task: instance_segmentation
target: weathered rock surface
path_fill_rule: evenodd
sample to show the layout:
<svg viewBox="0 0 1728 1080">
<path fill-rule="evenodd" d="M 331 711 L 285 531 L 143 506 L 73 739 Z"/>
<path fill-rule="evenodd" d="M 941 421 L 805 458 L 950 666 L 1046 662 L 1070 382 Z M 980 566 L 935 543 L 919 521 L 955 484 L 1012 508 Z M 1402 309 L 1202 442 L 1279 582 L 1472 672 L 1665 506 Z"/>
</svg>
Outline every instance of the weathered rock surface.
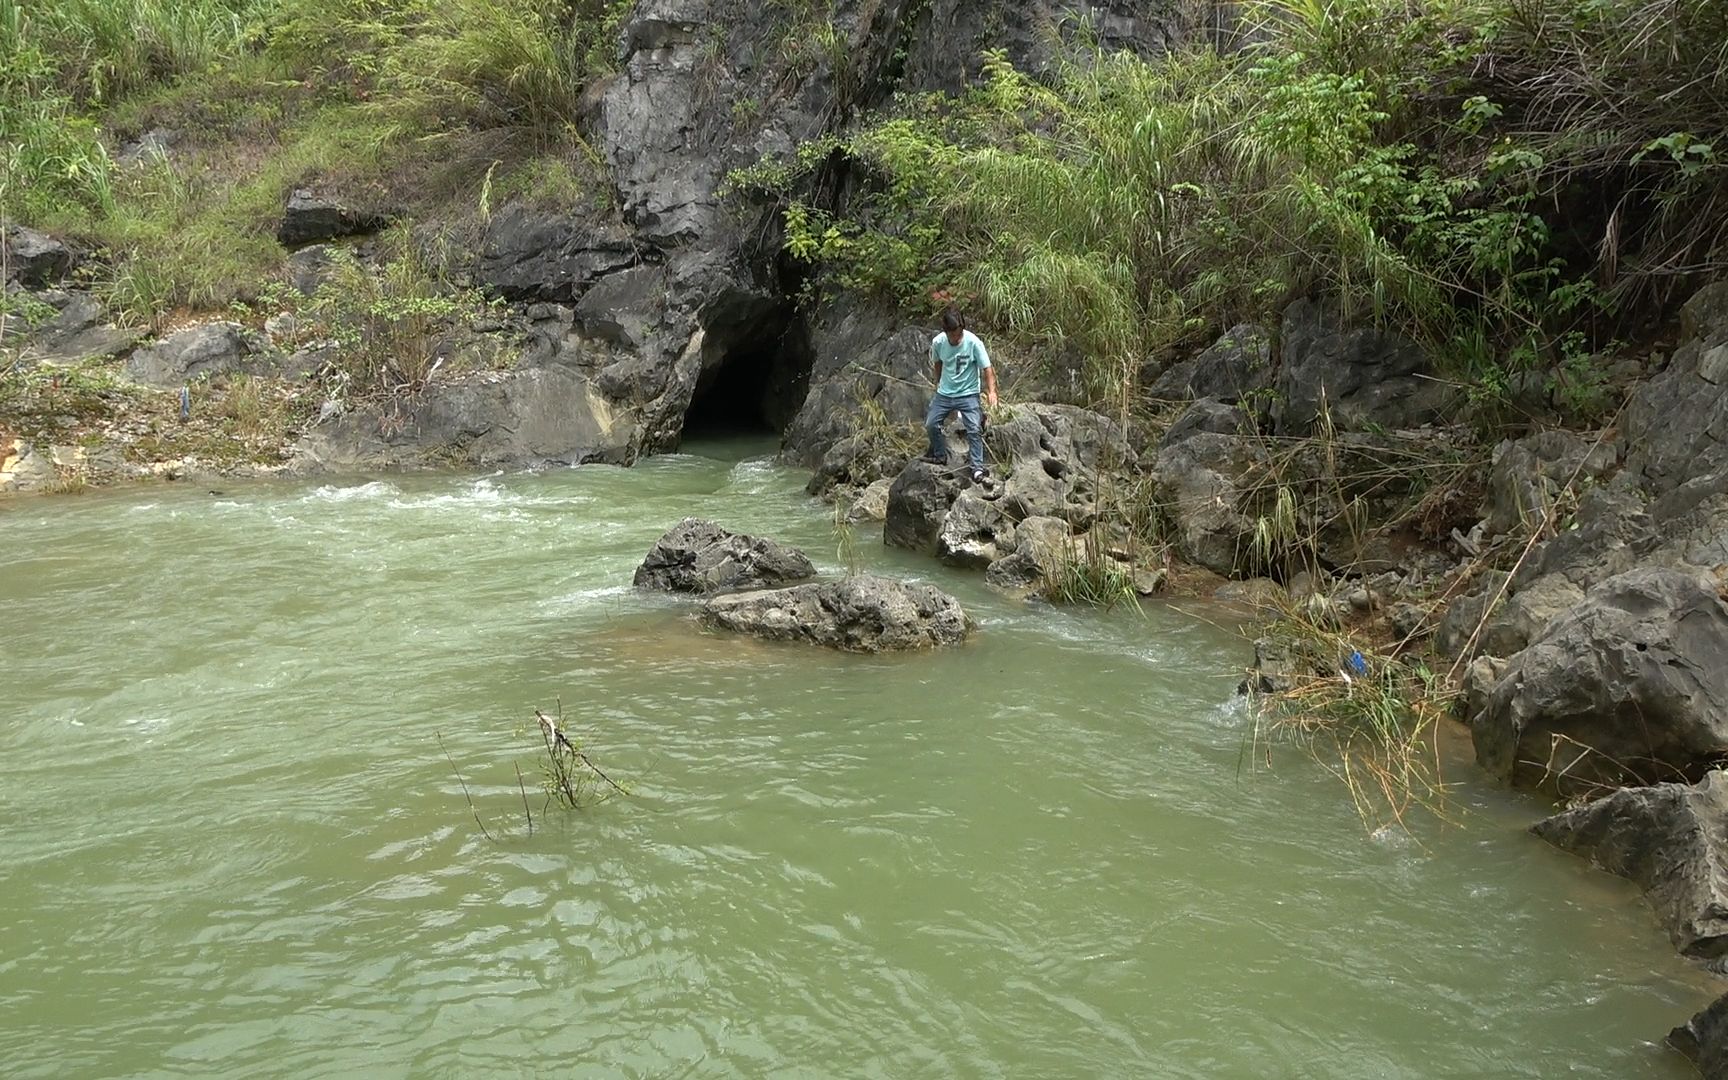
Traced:
<svg viewBox="0 0 1728 1080">
<path fill-rule="evenodd" d="M 1560 430 L 1553 430 L 1502 443 L 1494 450 L 1489 478 L 1485 520 L 1488 535 L 1498 535 L 1520 529 L 1538 529 L 1550 523 L 1560 494 L 1571 484 L 1577 493 L 1612 468 L 1617 458 L 1612 446 Z"/>
<path fill-rule="evenodd" d="M 46 234 L 18 225 L 0 226 L 0 247 L 11 280 L 28 289 L 42 289 L 58 281 L 71 271 L 76 261 L 73 251 L 63 242 Z"/>
<path fill-rule="evenodd" d="M 1271 335 L 1263 328 L 1253 324 L 1241 324 L 1230 329 L 1212 345 L 1198 353 L 1169 367 L 1150 384 L 1147 392 L 1150 397 L 1161 400 L 1213 399 L 1232 405 L 1271 387 L 1273 375 L 1271 357 Z"/>
<path fill-rule="evenodd" d="M 1728 327 L 1728 281 L 1705 287 L 1682 308 L 1682 343 L 1664 370 L 1644 383 L 1628 402 L 1624 422 L 1627 470 L 1654 496 L 1666 495 L 1692 478 L 1728 467 Z"/>
<path fill-rule="evenodd" d="M 25 350 L 26 360 L 53 363 L 72 363 L 89 359 L 107 359 L 123 355 L 135 345 L 141 335 L 135 330 L 117 327 L 106 321 L 106 313 L 95 297 L 87 293 L 70 293 L 58 314 L 35 332 Z"/>
<path fill-rule="evenodd" d="M 1599 799 L 1538 822 L 1530 831 L 1551 844 L 1589 859 L 1595 866 L 1631 880 L 1642 889 L 1668 931 L 1676 948 L 1684 955 L 1711 960 L 1728 954 L 1728 774 L 1713 770 L 1697 785 L 1668 783 L 1647 787 L 1621 789 Z"/>
<path fill-rule="evenodd" d="M 256 334 L 235 323 L 217 322 L 181 329 L 155 345 L 138 349 L 127 359 L 124 369 L 128 377 L 146 385 L 162 388 L 176 388 L 203 377 L 224 374 L 281 375 L 284 358 Z"/>
<path fill-rule="evenodd" d="M 1667 1037 L 1668 1043 L 1692 1061 L 1706 1080 L 1728 1080 L 1728 995 L 1724 995 L 1711 1005 L 1694 1016 L 1685 1024 L 1673 1029 Z"/>
<path fill-rule="evenodd" d="M 302 248 L 289 256 L 286 263 L 286 274 L 289 285 L 304 296 L 314 296 L 334 272 L 336 255 L 329 245 L 317 244 Z"/>
<path fill-rule="evenodd" d="M 1176 444 L 1160 447 L 1155 468 L 1157 500 L 1168 512 L 1174 524 L 1173 544 L 1178 555 L 1187 561 L 1226 576 L 1232 576 L 1244 560 L 1246 538 L 1252 535 L 1253 522 L 1242 506 L 1245 493 L 1268 465 L 1266 452 L 1255 439 L 1202 430 Z"/>
<path fill-rule="evenodd" d="M 964 641 L 972 627 L 958 600 L 927 584 L 910 584 L 875 576 L 863 575 L 841 580 L 802 585 L 784 589 L 746 592 L 710 599 L 701 608 L 701 620 L 708 626 L 772 640 L 801 641 L 846 651 L 870 653 L 955 645 Z"/>
<path fill-rule="evenodd" d="M 512 300 L 572 302 L 601 277 L 636 265 L 639 257 L 627 232 L 616 227 L 512 204 L 501 209 L 488 224 L 480 246 L 475 271 L 476 278 Z"/>
<path fill-rule="evenodd" d="M 408 399 L 334 416 L 311 429 L 296 448 L 298 467 L 313 471 L 364 468 L 421 467 L 438 464 L 507 465 L 578 464 L 592 462 L 624 464 L 634 460 L 639 440 L 633 416 L 598 393 L 582 372 L 557 366 L 478 374 L 456 382 L 436 384 Z"/>
<path fill-rule="evenodd" d="M 706 594 L 724 591 L 778 587 L 815 577 L 815 567 L 803 552 L 769 539 L 731 532 L 712 522 L 691 517 L 677 524 L 657 541 L 635 573 L 633 583 L 640 588 L 682 593 Z"/>
<path fill-rule="evenodd" d="M 868 522 L 878 523 L 885 522 L 889 496 L 893 481 L 885 477 L 872 482 L 858 492 L 853 499 L 846 519 L 853 524 Z"/>
<path fill-rule="evenodd" d="M 814 315 L 810 329 L 811 363 L 808 392 L 785 432 L 785 446 L 789 458 L 834 476 L 829 459 L 841 444 L 851 440 L 865 408 L 875 411 L 890 425 L 921 421 L 930 396 L 928 352 L 931 332 L 895 313 L 851 299 L 826 304 Z M 883 474 L 873 474 L 850 463 L 869 464 L 869 459 L 860 460 L 861 445 L 845 456 L 847 483 L 869 483 Z"/>
<path fill-rule="evenodd" d="M 1272 411 L 1280 434 L 1299 435 L 1308 433 L 1326 410 L 1337 429 L 1351 430 L 1415 428 L 1443 420 L 1457 398 L 1449 386 L 1435 378 L 1432 360 L 1417 343 L 1371 326 L 1345 326 L 1334 309 L 1319 301 L 1297 300 L 1284 311 L 1281 335 L 1282 357 L 1275 384 L 1279 396 Z"/>
<path fill-rule="evenodd" d="M 1064 559 L 1070 558 L 1078 543 L 1068 522 L 1056 517 L 1036 516 L 1021 521 L 1015 527 L 1013 552 L 989 565 L 986 572 L 986 584 L 1009 592 L 1024 593 L 1038 589 L 1054 579 Z"/>
<path fill-rule="evenodd" d="M 934 555 L 945 518 L 961 490 L 961 483 L 947 467 L 915 459 L 906 466 L 890 487 L 885 515 L 884 541 L 889 545 Z"/>
<path fill-rule="evenodd" d="M 1015 526 L 997 503 L 986 499 L 979 488 L 968 488 L 960 493 L 943 518 L 936 542 L 936 553 L 939 559 L 954 566 L 981 570 L 1015 550 Z"/>
<path fill-rule="evenodd" d="M 390 215 L 348 207 L 339 201 L 306 189 L 295 189 L 289 196 L 277 234 L 278 243 L 291 248 L 374 232 L 389 224 Z"/>
<path fill-rule="evenodd" d="M 1547 782 L 1566 792 L 1675 776 L 1696 776 L 1728 754 L 1728 609 L 1711 577 L 1666 569 L 1642 569 L 1612 578 L 1591 590 L 1584 602 L 1549 623 L 1536 640 L 1514 657 L 1471 725 L 1478 763 L 1499 779 L 1532 784 Z"/>
</svg>

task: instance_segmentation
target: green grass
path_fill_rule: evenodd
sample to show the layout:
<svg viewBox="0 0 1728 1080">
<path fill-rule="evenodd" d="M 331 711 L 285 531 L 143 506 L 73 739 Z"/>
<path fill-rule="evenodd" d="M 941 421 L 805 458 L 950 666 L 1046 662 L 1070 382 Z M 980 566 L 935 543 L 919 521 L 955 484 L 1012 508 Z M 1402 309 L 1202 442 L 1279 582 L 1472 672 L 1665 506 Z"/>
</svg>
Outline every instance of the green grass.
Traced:
<svg viewBox="0 0 1728 1080">
<path fill-rule="evenodd" d="M 284 255 L 272 238 L 289 190 L 314 180 L 356 202 L 371 202 L 443 219 L 472 219 L 497 200 L 532 192 L 544 200 L 576 196 L 603 208 L 607 192 L 596 157 L 574 130 L 580 97 L 590 80 L 609 68 L 625 4 L 614 0 L 577 0 L 558 12 L 531 0 L 62 0 L 41 6 L 0 0 L 0 194 L 9 215 L 77 238 L 100 249 L 98 285 L 121 311 L 138 321 L 159 321 L 176 309 L 215 310 L 249 298 L 279 276 Z M 122 141 L 158 126 L 181 133 L 166 163 L 123 169 L 112 154 Z"/>
</svg>

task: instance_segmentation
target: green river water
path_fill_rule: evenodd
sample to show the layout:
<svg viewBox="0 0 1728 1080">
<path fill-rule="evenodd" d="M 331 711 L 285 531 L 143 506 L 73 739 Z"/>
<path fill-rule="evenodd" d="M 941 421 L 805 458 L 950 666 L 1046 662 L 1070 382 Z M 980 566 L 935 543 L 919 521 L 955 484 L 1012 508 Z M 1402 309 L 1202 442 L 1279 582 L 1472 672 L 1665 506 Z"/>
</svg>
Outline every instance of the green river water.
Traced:
<svg viewBox="0 0 1728 1080">
<path fill-rule="evenodd" d="M 0 627 L 0 1077 L 235 1076 L 938 1077 L 1685 1077 L 1693 1074 L 1658 1038 L 1708 1001 L 1708 986 L 1675 957 L 1634 889 L 1523 834 L 1542 804 L 1493 789 L 1459 765 L 1454 825 L 1419 822 L 1413 835 L 1364 829 L 1335 780 L 1294 751 L 1243 773 L 1244 716 L 1230 698 L 1248 650 L 1239 635 L 1166 605 L 1106 615 L 1025 606 L 990 594 L 980 580 L 860 539 L 865 564 L 956 591 L 982 625 L 973 645 L 944 653 L 869 659 L 702 635 L 678 602 L 630 591 L 630 571 L 664 528 L 692 513 L 803 545 L 829 572 L 839 565 L 828 518 L 758 446 L 716 444 L 633 468 L 152 489 L 0 504 Z M 579 814 L 547 813 L 527 837 L 512 762 L 534 774 L 526 723 L 559 699 L 593 754 L 637 794 Z M 496 842 L 477 831 L 436 734 L 459 764 Z"/>
</svg>

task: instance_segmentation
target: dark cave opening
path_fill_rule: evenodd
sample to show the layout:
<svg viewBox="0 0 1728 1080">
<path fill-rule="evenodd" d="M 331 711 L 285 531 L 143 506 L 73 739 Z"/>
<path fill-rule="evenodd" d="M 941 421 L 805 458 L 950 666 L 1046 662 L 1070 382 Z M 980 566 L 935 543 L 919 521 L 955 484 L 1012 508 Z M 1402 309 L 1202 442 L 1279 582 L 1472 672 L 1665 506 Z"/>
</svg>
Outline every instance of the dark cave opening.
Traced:
<svg viewBox="0 0 1728 1080">
<path fill-rule="evenodd" d="M 707 438 L 782 435 L 796 413 L 807 390 L 813 359 L 808 330 L 803 319 L 789 302 L 769 305 L 746 305 L 706 322 L 702 372 L 685 415 L 683 438 Z"/>
</svg>

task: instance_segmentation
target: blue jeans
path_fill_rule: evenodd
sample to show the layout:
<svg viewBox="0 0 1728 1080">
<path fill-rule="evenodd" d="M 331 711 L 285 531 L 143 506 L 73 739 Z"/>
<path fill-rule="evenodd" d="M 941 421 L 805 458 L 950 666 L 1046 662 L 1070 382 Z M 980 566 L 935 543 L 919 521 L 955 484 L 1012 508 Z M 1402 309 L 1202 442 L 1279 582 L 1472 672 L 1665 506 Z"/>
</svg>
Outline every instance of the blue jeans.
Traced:
<svg viewBox="0 0 1728 1080">
<path fill-rule="evenodd" d="M 942 424 L 951 413 L 958 412 L 962 419 L 968 443 L 970 465 L 973 470 L 981 470 L 984 465 L 984 446 L 982 432 L 982 411 L 980 396 L 976 394 L 956 397 L 936 393 L 929 404 L 925 425 L 929 439 L 929 456 L 946 461 L 947 455 L 946 441 L 942 431 Z"/>
</svg>

